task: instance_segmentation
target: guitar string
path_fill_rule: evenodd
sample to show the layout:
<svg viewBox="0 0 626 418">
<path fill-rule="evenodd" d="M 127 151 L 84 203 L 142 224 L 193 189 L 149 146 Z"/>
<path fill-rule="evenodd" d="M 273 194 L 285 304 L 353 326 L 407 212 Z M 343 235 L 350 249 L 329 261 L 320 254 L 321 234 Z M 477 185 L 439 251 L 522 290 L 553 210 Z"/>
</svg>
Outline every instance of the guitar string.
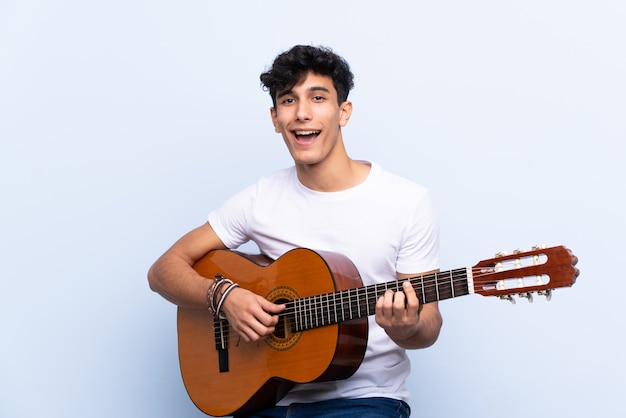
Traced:
<svg viewBox="0 0 626 418">
<path fill-rule="evenodd" d="M 426 292 L 437 285 L 435 274 L 431 275 L 419 276 L 396 282 L 381 283 L 365 287 L 346 289 L 315 296 L 286 301 L 286 309 L 277 315 L 284 320 L 278 322 L 274 333 L 284 333 L 286 323 L 297 327 L 295 332 L 299 332 L 304 330 L 366 316 L 369 310 L 368 305 L 375 303 L 383 292 L 391 288 L 400 288 L 402 282 L 408 280 L 413 282 L 418 280 L 423 282 L 422 289 Z M 460 269 L 451 273 L 446 271 L 446 282 L 456 284 L 466 282 L 467 276 L 466 269 Z M 335 320 L 343 317 L 343 321 L 326 321 L 327 317 L 322 318 L 322 322 L 313 312 L 328 306 L 334 306 Z M 352 309 L 345 310 L 345 305 L 353 306 L 356 302 L 364 306 L 362 315 L 351 318 Z M 238 336 L 231 336 L 229 332 L 224 341 L 224 336 L 221 329 L 216 331 L 216 338 L 222 337 L 222 343 L 229 343 L 232 338 L 238 338 Z M 338 295 L 347 292 L 347 297 L 328 297 L 332 295 Z M 302 307 L 295 306 L 299 301 L 310 301 L 301 303 Z M 225 327 L 228 321 L 224 320 L 220 323 Z M 366 288 L 374 291 L 366 295 Z M 320 300 L 326 296 L 326 304 Z M 316 322 L 318 326 L 307 326 L 312 324 Z M 338 302 L 340 307 L 336 308 Z M 350 318 L 345 319 L 346 315 Z"/>
<path fill-rule="evenodd" d="M 413 287 L 423 285 L 414 290 L 421 291 L 428 294 L 432 293 L 433 289 L 442 293 L 454 295 L 458 291 L 451 288 L 457 288 L 460 283 L 462 285 L 467 284 L 467 268 L 454 270 L 423 276 L 418 276 L 385 283 L 380 283 L 362 287 L 339 290 L 338 291 L 300 298 L 300 300 L 307 304 L 306 308 L 315 308 L 321 306 L 325 306 L 329 303 L 329 299 L 336 299 L 340 298 L 347 293 L 347 301 L 351 303 L 354 299 L 358 300 L 365 296 L 369 300 L 373 298 L 378 299 L 387 290 L 401 290 L 402 284 L 406 281 L 412 282 Z M 482 282 L 480 279 L 487 277 L 498 272 L 487 272 L 483 269 L 474 269 L 472 274 L 474 282 Z M 287 304 L 295 300 L 284 302 Z M 368 292 L 373 289 L 373 294 Z M 446 287 L 442 289 L 445 284 Z"/>
<path fill-rule="evenodd" d="M 286 309 L 279 313 L 279 317 L 295 320 L 299 324 L 294 324 L 290 320 L 290 325 L 298 327 L 293 332 L 299 332 L 310 329 L 338 323 L 371 315 L 369 305 L 374 304 L 387 289 L 400 289 L 403 282 L 408 280 L 415 287 L 417 282 L 422 287 L 415 290 L 427 293 L 438 290 L 442 284 L 453 288 L 459 284 L 467 284 L 467 268 L 459 269 L 403 279 L 393 282 L 381 283 L 358 288 L 346 289 L 314 296 L 311 296 L 285 302 Z M 479 282 L 484 278 L 499 273 L 492 269 L 486 270 L 482 268 L 472 268 L 472 274 L 474 282 Z M 275 332 L 284 332 L 286 320 L 280 321 Z M 318 315 L 320 309 L 325 311 L 333 307 L 333 315 L 322 313 Z M 458 296 L 466 295 L 470 293 L 468 289 Z M 297 300 L 306 302 L 302 302 L 300 307 L 295 305 Z M 376 289 L 373 293 L 369 293 L 364 289 Z M 348 297 L 334 297 L 345 293 Z M 231 336 L 226 337 L 226 343 L 230 342 Z M 451 297 L 455 296 L 451 290 L 443 293 L 451 293 Z M 437 297 L 433 301 L 444 299 Z M 338 302 L 341 308 L 336 308 Z M 345 310 L 345 304 L 350 306 Z M 299 318 L 290 318 L 299 315 Z M 514 293 L 522 289 L 517 289 Z"/>
<path fill-rule="evenodd" d="M 407 279 L 403 279 L 393 282 L 381 283 L 363 287 L 347 289 L 308 297 L 300 298 L 302 302 L 303 308 L 294 306 L 294 300 L 286 302 L 289 306 L 279 314 L 289 315 L 300 309 L 314 310 L 322 307 L 326 308 L 329 305 L 341 304 L 345 301 L 348 305 L 352 305 L 356 302 L 363 301 L 363 297 L 366 306 L 369 303 L 375 303 L 382 295 L 385 291 L 390 290 L 400 291 L 405 280 L 411 282 L 414 287 L 422 283 L 414 283 L 423 281 L 423 286 L 415 290 L 421 293 L 428 294 L 432 293 L 433 289 L 443 291 L 440 293 L 455 293 L 451 290 L 444 292 L 440 286 L 445 284 L 451 288 L 461 284 L 467 283 L 466 269 L 459 269 L 461 270 L 450 272 L 445 272 L 445 278 L 437 278 L 432 275 L 422 276 L 418 276 Z"/>
<path fill-rule="evenodd" d="M 422 290 L 427 294 L 432 293 L 433 289 L 441 291 L 442 285 L 447 285 L 451 288 L 461 284 L 466 284 L 467 280 L 466 269 L 457 269 L 459 270 L 449 272 L 437 273 L 438 278 L 434 275 L 418 276 L 407 279 L 402 279 L 395 282 L 382 283 L 356 288 L 345 289 L 313 296 L 309 296 L 293 300 L 286 301 L 287 308 L 278 314 L 278 316 L 287 316 L 301 310 L 311 311 L 322 307 L 326 307 L 330 304 L 335 304 L 343 302 L 347 304 L 353 304 L 366 297 L 365 302 L 372 302 L 378 300 L 386 290 L 400 290 L 403 282 L 407 281 L 412 282 L 414 287 L 416 281 L 423 281 L 423 287 L 414 290 L 418 291 Z M 478 274 L 473 274 L 474 280 L 489 276 L 497 272 L 485 272 L 484 269 L 475 269 Z M 452 294 L 454 290 L 447 290 L 440 293 Z M 515 293 L 523 289 L 513 289 L 511 293 Z M 301 306 L 295 306 L 295 301 L 300 301 Z M 444 298 L 436 298 L 431 301 L 442 300 Z M 366 289 L 375 290 L 370 294 Z M 471 293 L 467 292 L 459 296 Z"/>
</svg>

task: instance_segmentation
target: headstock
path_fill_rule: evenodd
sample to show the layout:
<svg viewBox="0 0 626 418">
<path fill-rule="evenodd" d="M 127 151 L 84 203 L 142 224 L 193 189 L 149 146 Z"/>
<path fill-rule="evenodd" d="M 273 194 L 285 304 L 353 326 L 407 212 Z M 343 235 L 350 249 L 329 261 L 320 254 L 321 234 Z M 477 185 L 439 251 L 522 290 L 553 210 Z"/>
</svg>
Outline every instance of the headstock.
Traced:
<svg viewBox="0 0 626 418">
<path fill-rule="evenodd" d="M 497 254 L 494 258 L 481 261 L 472 268 L 473 291 L 484 296 L 497 296 L 515 303 L 512 295 L 516 294 L 532 302 L 532 294 L 536 292 L 550 299 L 552 289 L 572 286 L 579 274 L 579 270 L 575 266 L 578 260 L 569 249 L 563 246 L 554 246 L 556 247 L 544 248 L 535 247 L 530 251 L 515 250 L 512 254 Z"/>
</svg>

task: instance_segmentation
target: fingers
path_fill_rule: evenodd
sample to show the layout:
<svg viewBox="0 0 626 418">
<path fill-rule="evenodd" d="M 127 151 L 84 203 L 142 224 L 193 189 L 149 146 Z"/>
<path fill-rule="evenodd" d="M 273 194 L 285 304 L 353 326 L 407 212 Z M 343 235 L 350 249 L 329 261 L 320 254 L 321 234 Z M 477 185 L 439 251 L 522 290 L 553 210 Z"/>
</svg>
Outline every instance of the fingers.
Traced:
<svg viewBox="0 0 626 418">
<path fill-rule="evenodd" d="M 260 303 L 261 301 L 261 306 L 264 311 L 270 314 L 277 314 L 281 312 L 285 309 L 285 305 L 283 304 L 276 304 L 269 301 L 263 298 L 261 298 Z"/>
<path fill-rule="evenodd" d="M 395 341 L 403 341 L 415 334 L 420 319 L 419 312 L 420 304 L 414 289 L 408 281 L 402 283 L 402 290 L 397 292 L 388 289 L 377 301 L 375 318 L 378 325 L 382 327 L 389 336 Z"/>
<path fill-rule="evenodd" d="M 419 300 L 416 294 L 415 290 L 409 281 L 405 281 L 403 284 L 403 290 L 406 297 L 406 306 L 407 310 L 411 311 L 419 309 Z"/>
<path fill-rule="evenodd" d="M 249 321 L 244 322 L 240 324 L 237 329 L 233 323 L 233 327 L 238 334 L 247 342 L 251 342 L 260 340 L 271 334 L 275 330 L 274 325 L 267 326 L 260 321 L 254 318 Z"/>
<path fill-rule="evenodd" d="M 407 322 L 415 322 L 418 317 L 419 301 L 414 289 L 408 281 L 403 282 L 402 291 L 395 292 L 392 290 L 387 290 L 378 300 L 376 306 L 376 316 L 377 322 L 383 326 L 385 325 L 390 326 L 396 324 Z"/>
<path fill-rule="evenodd" d="M 279 319 L 278 315 L 285 307 L 285 305 L 278 305 L 270 302 L 265 299 L 246 290 L 238 288 L 231 292 L 224 304 L 223 310 L 231 326 L 235 332 L 241 336 L 244 341 L 248 342 L 257 341 L 266 337 L 275 331 L 275 327 Z"/>
</svg>

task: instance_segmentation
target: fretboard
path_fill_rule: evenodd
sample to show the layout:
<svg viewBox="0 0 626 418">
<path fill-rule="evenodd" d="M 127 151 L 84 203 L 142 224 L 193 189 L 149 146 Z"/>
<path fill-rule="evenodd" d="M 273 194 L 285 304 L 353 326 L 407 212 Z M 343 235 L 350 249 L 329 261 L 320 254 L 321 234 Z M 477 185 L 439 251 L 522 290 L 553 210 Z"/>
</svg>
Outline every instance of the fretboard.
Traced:
<svg viewBox="0 0 626 418">
<path fill-rule="evenodd" d="M 377 300 L 388 290 L 401 291 L 404 280 L 396 280 L 389 282 L 297 299 L 287 302 L 282 315 L 292 332 L 297 332 L 360 318 L 374 314 Z M 466 268 L 462 268 L 408 279 L 415 290 L 420 303 L 424 304 L 469 294 L 468 275 Z"/>
</svg>

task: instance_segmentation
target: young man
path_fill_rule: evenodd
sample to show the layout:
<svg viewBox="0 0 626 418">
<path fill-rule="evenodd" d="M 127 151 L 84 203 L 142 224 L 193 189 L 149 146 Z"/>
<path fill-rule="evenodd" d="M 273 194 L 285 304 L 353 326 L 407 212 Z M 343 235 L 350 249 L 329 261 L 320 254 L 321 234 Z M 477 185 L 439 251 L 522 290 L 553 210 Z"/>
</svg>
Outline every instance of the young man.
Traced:
<svg viewBox="0 0 626 418">
<path fill-rule="evenodd" d="M 234 249 L 252 239 L 264 254 L 275 260 L 292 248 L 303 247 L 340 253 L 347 256 L 357 267 L 365 286 L 426 274 L 438 270 L 438 226 L 427 190 L 405 179 L 386 172 L 377 163 L 350 159 L 345 149 L 342 132 L 352 114 L 352 103 L 346 99 L 353 85 L 353 76 L 346 62 L 328 49 L 309 46 L 296 46 L 276 58 L 270 70 L 261 75 L 261 81 L 274 102 L 270 114 L 276 133 L 280 133 L 294 161 L 294 166 L 266 177 L 235 195 L 209 214 L 208 222 L 185 235 L 155 262 L 148 275 L 151 288 L 173 303 L 185 307 L 207 310 L 207 295 L 213 280 L 199 276 L 191 266 L 212 249 Z M 400 292 L 387 291 L 377 302 L 375 315 L 369 318 L 369 334 L 365 358 L 355 374 L 344 380 L 296 385 L 273 409 L 259 412 L 258 416 L 409 416 L 408 391 L 405 382 L 411 368 L 405 350 L 428 347 L 436 341 L 443 322 L 436 303 L 421 305 L 412 287 L 406 282 Z M 284 305 L 277 305 L 243 288 L 233 288 L 224 299 L 221 311 L 237 334 L 247 343 L 267 338 L 273 331 Z"/>
</svg>

